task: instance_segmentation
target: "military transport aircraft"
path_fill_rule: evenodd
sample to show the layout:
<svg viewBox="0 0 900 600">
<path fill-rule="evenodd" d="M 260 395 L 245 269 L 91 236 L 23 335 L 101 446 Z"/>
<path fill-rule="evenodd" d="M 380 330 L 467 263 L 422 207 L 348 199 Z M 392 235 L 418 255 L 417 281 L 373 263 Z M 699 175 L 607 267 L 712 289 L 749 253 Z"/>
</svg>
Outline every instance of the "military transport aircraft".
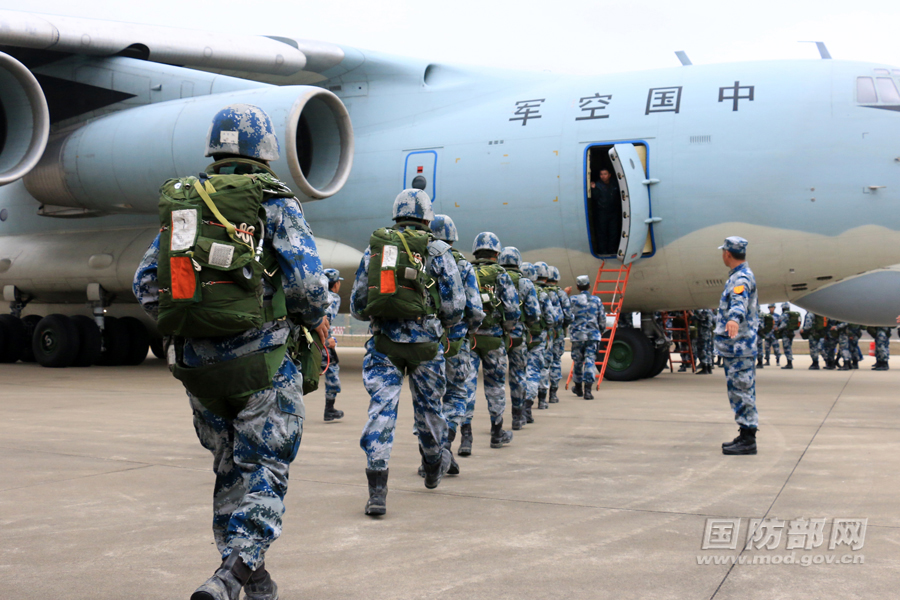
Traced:
<svg viewBox="0 0 900 600">
<path fill-rule="evenodd" d="M 557 265 L 568 283 L 578 274 L 594 275 L 602 259 L 633 264 L 624 310 L 643 312 L 716 306 L 727 272 L 716 248 L 727 235 L 746 236 L 762 302 L 788 300 L 827 315 L 870 324 L 889 324 L 897 313 L 900 271 L 882 268 L 900 262 L 900 69 L 881 64 L 822 60 L 753 62 L 696 66 L 591 77 L 465 68 L 299 39 L 230 35 L 0 10 L 0 254 L 0 283 L 13 314 L 0 316 L 0 354 L 8 361 L 27 355 L 31 340 L 26 328 L 48 313 L 85 314 L 74 321 L 57 315 L 44 329 L 48 346 L 79 347 L 80 364 L 94 363 L 101 339 L 86 314 L 103 324 L 103 363 L 138 362 L 146 355 L 147 331 L 122 315 L 138 314 L 130 288 L 135 266 L 158 230 L 158 185 L 167 178 L 198 173 L 208 162 L 203 156 L 209 118 L 225 104 L 244 102 L 262 106 L 278 125 L 283 152 L 273 169 L 301 195 L 325 264 L 353 274 L 372 230 L 387 223 L 392 199 L 404 187 L 421 186 L 433 197 L 436 211 L 450 214 L 459 226 L 463 251 L 478 231 L 491 230 L 530 259 Z M 602 168 L 613 169 L 622 189 L 621 236 L 611 240 L 599 234 L 599 214 L 588 200 L 590 185 Z M 616 340 L 634 350 L 626 379 L 648 374 L 655 357 L 652 342 L 661 334 L 646 317 L 641 328 L 621 328 Z"/>
</svg>

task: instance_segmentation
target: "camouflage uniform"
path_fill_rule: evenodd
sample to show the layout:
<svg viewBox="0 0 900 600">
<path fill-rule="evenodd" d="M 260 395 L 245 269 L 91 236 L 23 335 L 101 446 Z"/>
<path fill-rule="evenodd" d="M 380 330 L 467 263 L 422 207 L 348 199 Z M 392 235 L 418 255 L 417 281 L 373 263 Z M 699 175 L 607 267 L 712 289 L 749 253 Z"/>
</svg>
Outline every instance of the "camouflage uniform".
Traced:
<svg viewBox="0 0 900 600">
<path fill-rule="evenodd" d="M 341 392 L 340 377 L 339 379 L 340 368 L 335 348 L 325 348 L 322 352 L 322 369 L 325 369 L 325 390 L 326 398 L 335 399 L 337 394 Z M 329 291 L 328 294 L 330 302 L 327 312 L 330 326 L 334 323 L 338 315 L 341 303 L 341 298 L 339 294 Z M 334 334 L 333 327 L 329 327 L 328 339 L 335 339 Z"/>
<path fill-rule="evenodd" d="M 552 356 L 549 373 L 549 384 L 551 396 L 555 396 L 555 390 L 557 390 L 562 377 L 561 368 L 561 358 L 565 351 L 565 346 L 566 330 L 572 321 L 572 310 L 568 294 L 557 286 L 556 291 L 563 319 L 561 325 L 556 330 L 552 348 Z M 556 286 L 555 280 L 551 285 Z"/>
<path fill-rule="evenodd" d="M 771 312 L 773 319 L 773 327 L 765 336 L 765 359 L 767 364 L 769 363 L 770 355 L 774 353 L 776 360 L 776 364 L 778 364 L 780 360 L 781 352 L 779 341 L 778 329 L 780 320 L 780 315 Z"/>
<path fill-rule="evenodd" d="M 519 278 L 517 291 L 521 309 L 520 319 L 510 333 L 510 337 L 518 340 L 517 345 L 511 348 L 508 352 L 510 396 L 514 413 L 518 414 L 525 406 L 528 395 L 527 369 L 528 353 L 527 343 L 529 338 L 527 327 L 540 320 L 541 314 L 537 293 L 531 280 L 523 275 Z M 507 270 L 521 273 L 516 267 L 504 266 Z"/>
<path fill-rule="evenodd" d="M 890 343 L 891 327 L 880 327 L 876 329 L 875 343 L 876 361 L 882 365 L 886 366 L 889 364 L 890 350 Z"/>
<path fill-rule="evenodd" d="M 712 367 L 714 362 L 713 339 L 713 334 L 715 326 L 715 315 L 711 309 L 701 309 L 694 311 L 697 318 L 697 340 L 698 356 L 700 364 L 708 367 Z"/>
<path fill-rule="evenodd" d="M 213 469 L 216 475 L 213 504 L 213 528 L 216 544 L 224 559 L 236 551 L 250 569 L 260 567 L 268 548 L 281 534 L 289 467 L 297 453 L 301 438 L 304 413 L 302 394 L 302 377 L 289 357 L 285 357 L 272 382 L 273 387 L 250 395 L 244 409 L 233 419 L 225 419 L 207 410 L 196 397 L 188 393 L 196 433 L 202 445 L 214 455 Z M 316 245 L 299 203 L 269 169 L 257 162 L 254 173 L 271 178 L 263 203 L 266 215 L 265 245 L 277 257 L 290 320 L 273 321 L 230 338 L 186 338 L 183 347 L 183 364 L 188 367 L 207 366 L 262 352 L 270 352 L 285 344 L 295 327 L 291 321 L 298 321 L 313 329 L 320 324 L 329 302 Z M 153 318 L 157 319 L 159 295 L 157 272 L 160 239 L 158 235 L 140 262 L 133 283 L 134 293 L 144 310 Z M 217 161 L 207 169 L 208 173 L 224 173 L 233 168 L 230 160 Z M 264 298 L 270 302 L 275 291 L 264 278 Z"/>
<path fill-rule="evenodd" d="M 461 320 L 465 305 L 465 292 L 456 263 L 446 243 L 434 240 L 428 242 L 428 255 L 425 259 L 425 271 L 435 280 L 440 298 L 437 314 L 416 319 L 400 320 L 363 316 L 368 298 L 368 274 L 370 266 L 371 248 L 367 247 L 359 265 L 351 293 L 351 313 L 356 319 L 371 321 L 370 332 L 373 336 L 366 344 L 366 354 L 363 364 L 363 383 L 370 396 L 368 419 L 361 436 L 360 445 L 367 457 L 367 468 L 371 471 L 387 471 L 391 452 L 404 373 L 386 354 L 376 349 L 376 336 L 383 336 L 391 342 L 399 344 L 439 343 L 445 330 L 449 330 Z M 447 438 L 448 425 L 443 415 L 442 400 L 446 386 L 444 353 L 440 350 L 434 358 L 421 362 L 417 366 L 409 365 L 405 372 L 409 375 L 416 429 L 425 461 L 432 464 L 441 459 Z M 409 225 L 399 224 L 394 227 L 397 231 L 404 231 Z"/>
<path fill-rule="evenodd" d="M 813 364 L 812 368 L 818 368 L 821 343 L 822 342 L 820 333 L 815 330 L 815 321 L 816 315 L 811 312 L 807 312 L 804 318 L 800 331 L 806 334 L 809 345 L 809 351 Z"/>
<path fill-rule="evenodd" d="M 783 311 L 781 315 L 776 320 L 778 331 L 778 335 L 782 341 L 784 354 L 785 358 L 789 363 L 793 361 L 792 345 L 794 333 L 789 327 L 790 318 L 787 311 Z"/>
<path fill-rule="evenodd" d="M 721 298 L 716 319 L 715 338 L 715 347 L 718 354 L 723 357 L 729 399 L 735 415 L 735 421 L 743 428 L 756 429 L 758 425 L 755 388 L 755 361 L 759 320 L 757 309 L 757 291 L 755 278 L 748 264 L 742 263 L 731 270 Z M 738 334 L 734 339 L 730 339 L 726 330 L 727 321 L 737 321 L 739 327 Z"/>
<path fill-rule="evenodd" d="M 539 388 L 546 390 L 546 387 L 541 388 L 542 384 L 546 386 L 546 380 L 542 379 L 548 374 L 545 370 L 545 357 L 547 353 L 547 342 L 550 332 L 561 319 L 561 314 L 553 302 L 551 296 L 545 289 L 545 284 L 533 280 L 540 310 L 542 320 L 545 326 L 538 339 L 532 340 L 531 347 L 528 352 L 526 372 L 527 380 L 527 403 L 532 403 L 538 396 Z"/>
<path fill-rule="evenodd" d="M 837 347 L 842 330 L 846 327 L 846 324 L 839 321 L 829 319 L 827 326 L 823 333 L 822 351 L 826 362 L 826 369 L 834 369 L 836 365 L 836 353 Z"/>
<path fill-rule="evenodd" d="M 602 301 L 588 290 L 584 290 L 570 298 L 570 305 L 573 318 L 569 332 L 572 345 L 571 355 L 573 362 L 573 382 L 577 384 L 582 383 L 587 390 L 594 384 L 596 371 L 596 356 L 603 331 L 606 327 L 606 316 Z"/>
<path fill-rule="evenodd" d="M 849 347 L 851 356 L 852 368 L 858 368 L 858 362 L 863 361 L 863 355 L 859 343 L 862 326 L 857 324 L 849 324 L 847 330 Z"/>
<path fill-rule="evenodd" d="M 478 349 L 477 340 L 473 350 L 473 368 L 469 381 L 477 381 L 478 369 L 482 368 L 484 391 L 492 424 L 502 422 L 506 406 L 505 389 L 508 357 L 505 343 L 499 348 L 492 350 Z M 518 293 L 509 275 L 505 272 L 498 275 L 496 283 L 495 295 L 501 305 L 497 310 L 503 314 L 503 324 L 487 327 L 482 324 L 474 333 L 479 336 L 502 338 L 517 325 L 520 314 Z M 474 261 L 473 265 L 476 270 L 480 264 L 496 263 L 496 259 L 484 259 Z M 469 402 L 474 406 L 474 387 L 471 382 L 468 388 L 473 390 Z M 485 307 L 486 313 L 491 309 Z"/>
<path fill-rule="evenodd" d="M 544 288 L 548 296 L 552 307 L 552 311 L 557 317 L 553 325 L 548 328 L 544 337 L 544 349 L 541 370 L 541 378 L 539 386 L 539 393 L 547 391 L 551 386 L 551 368 L 553 361 L 554 349 L 558 332 L 562 329 L 564 322 L 564 316 L 563 309 L 558 296 L 554 290 L 546 290 L 549 285 L 545 282 L 540 282 L 539 287 Z"/>
<path fill-rule="evenodd" d="M 443 398 L 443 412 L 451 429 L 456 430 L 462 422 L 470 423 L 474 409 L 475 389 L 469 390 L 469 381 L 474 370 L 474 355 L 467 335 L 469 331 L 474 331 L 479 327 L 484 316 L 483 305 L 473 267 L 461 254 L 454 250 L 453 255 L 457 262 L 465 292 L 466 301 L 463 320 L 448 331 L 449 341 L 461 340 L 460 350 L 456 355 L 446 359 L 446 391 Z M 469 404 L 471 394 L 471 409 Z"/>
</svg>

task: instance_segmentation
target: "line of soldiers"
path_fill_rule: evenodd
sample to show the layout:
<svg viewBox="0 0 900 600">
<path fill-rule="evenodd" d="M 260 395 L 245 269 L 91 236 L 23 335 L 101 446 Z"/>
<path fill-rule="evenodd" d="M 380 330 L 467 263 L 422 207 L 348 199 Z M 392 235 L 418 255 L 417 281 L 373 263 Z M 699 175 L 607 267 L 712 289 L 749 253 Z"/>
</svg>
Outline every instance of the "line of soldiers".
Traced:
<svg viewBox="0 0 900 600">
<path fill-rule="evenodd" d="M 775 313 L 776 307 L 773 303 L 768 306 L 768 314 L 760 312 L 758 339 L 757 368 L 763 368 L 770 365 L 770 356 L 775 354 L 776 366 L 780 366 L 781 350 L 779 340 L 783 346 L 786 363 L 781 369 L 793 369 L 793 358 L 792 345 L 795 332 L 801 328 L 799 312 L 792 311 L 789 303 L 785 302 L 781 306 L 782 311 L 780 315 Z"/>
<path fill-rule="evenodd" d="M 473 442 L 472 424 L 479 368 L 482 374 L 491 427 L 489 447 L 499 449 L 513 441 L 513 432 L 534 421 L 533 409 L 543 410 L 559 400 L 558 393 L 567 326 L 572 328 L 575 392 L 589 400 L 594 382 L 596 351 L 606 322 L 602 301 L 589 293 L 590 280 L 584 275 L 576 280 L 580 293 L 570 299 L 568 291 L 558 288 L 559 270 L 544 262 L 526 263 L 514 246 L 503 247 L 494 232 L 478 233 L 471 248 L 475 258 L 470 263 L 453 245 L 460 239 L 455 225 L 448 215 L 435 215 L 428 195 L 420 189 L 404 189 L 392 204 L 394 225 L 374 231 L 356 274 L 350 300 L 351 315 L 371 324 L 363 366 L 363 381 L 371 400 L 360 443 L 367 457 L 366 474 L 370 494 L 364 512 L 371 516 L 385 515 L 390 453 L 393 445 L 400 394 L 405 376 L 409 376 L 421 463 L 419 471 L 428 489 L 437 488 L 445 474 L 455 475 L 461 472 L 451 447 L 459 436 L 458 456 L 472 455 Z M 507 376 L 510 382 L 511 430 L 505 430 Z"/>
<path fill-rule="evenodd" d="M 857 369 L 864 356 L 859 344 L 863 326 L 835 320 L 808 312 L 800 330 L 801 337 L 809 341 L 810 354 L 813 361 L 809 368 L 814 371 L 822 368 L 829 370 L 848 370 Z M 889 370 L 891 327 L 866 327 L 867 332 L 875 339 L 876 361 L 871 370 Z M 824 367 L 819 366 L 819 357 L 823 359 Z"/>
</svg>

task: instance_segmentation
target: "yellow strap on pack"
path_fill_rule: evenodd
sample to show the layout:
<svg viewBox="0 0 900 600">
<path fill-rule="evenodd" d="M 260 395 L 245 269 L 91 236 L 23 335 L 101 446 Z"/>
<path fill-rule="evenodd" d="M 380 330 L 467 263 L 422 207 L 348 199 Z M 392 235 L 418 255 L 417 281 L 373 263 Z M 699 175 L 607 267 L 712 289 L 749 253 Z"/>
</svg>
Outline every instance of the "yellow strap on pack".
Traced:
<svg viewBox="0 0 900 600">
<path fill-rule="evenodd" d="M 410 250 L 404 235 L 404 232 L 398 230 L 397 233 L 409 258 L 410 262 L 415 264 L 416 262 Z M 423 267 L 425 265 L 420 265 Z"/>
<path fill-rule="evenodd" d="M 194 187 L 203 200 L 206 205 L 214 215 L 221 225 L 223 225 L 227 231 L 229 236 L 234 242 L 239 243 L 247 247 L 251 247 L 236 236 L 236 227 L 222 215 L 213 201 L 209 194 L 217 192 L 211 182 L 206 179 L 205 187 L 200 185 L 199 181 L 194 181 Z"/>
</svg>

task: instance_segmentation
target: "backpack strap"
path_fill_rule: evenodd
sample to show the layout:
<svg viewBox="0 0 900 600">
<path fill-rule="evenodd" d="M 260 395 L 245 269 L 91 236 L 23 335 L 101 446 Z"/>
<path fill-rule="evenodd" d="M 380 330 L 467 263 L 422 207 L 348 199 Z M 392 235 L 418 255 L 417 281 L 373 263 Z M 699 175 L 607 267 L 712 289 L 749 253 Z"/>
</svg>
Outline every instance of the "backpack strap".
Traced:
<svg viewBox="0 0 900 600">
<path fill-rule="evenodd" d="M 202 187 L 199 181 L 195 181 L 193 187 L 197 191 L 201 198 L 219 222 L 226 230 L 230 238 L 235 242 L 249 247 L 251 247 L 236 236 L 236 227 L 222 215 L 209 194 L 217 192 L 214 187 L 208 178 L 206 178 Z"/>
</svg>

